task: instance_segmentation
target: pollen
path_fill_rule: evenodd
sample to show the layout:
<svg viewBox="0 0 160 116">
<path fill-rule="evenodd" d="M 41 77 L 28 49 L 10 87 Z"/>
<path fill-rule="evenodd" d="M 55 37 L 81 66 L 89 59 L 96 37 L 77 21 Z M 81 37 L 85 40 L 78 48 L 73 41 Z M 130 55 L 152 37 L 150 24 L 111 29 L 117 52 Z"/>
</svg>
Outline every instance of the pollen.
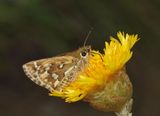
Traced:
<svg viewBox="0 0 160 116">
<path fill-rule="evenodd" d="M 78 74 L 76 80 L 71 83 L 67 86 L 61 91 L 54 91 L 49 94 L 51 96 L 55 96 L 63 98 L 67 102 L 75 102 L 86 98 L 96 92 L 102 90 L 109 81 L 112 80 L 113 76 L 111 76 L 117 73 L 117 72 L 123 68 L 125 64 L 129 61 L 132 56 L 132 52 L 131 49 L 133 46 L 138 40 L 138 35 L 131 35 L 118 32 L 117 35 L 118 39 L 113 38 L 115 37 L 110 37 L 110 42 L 105 42 L 105 44 L 104 53 L 100 53 L 99 51 L 92 50 L 91 54 L 89 57 L 88 63 L 86 67 Z"/>
</svg>

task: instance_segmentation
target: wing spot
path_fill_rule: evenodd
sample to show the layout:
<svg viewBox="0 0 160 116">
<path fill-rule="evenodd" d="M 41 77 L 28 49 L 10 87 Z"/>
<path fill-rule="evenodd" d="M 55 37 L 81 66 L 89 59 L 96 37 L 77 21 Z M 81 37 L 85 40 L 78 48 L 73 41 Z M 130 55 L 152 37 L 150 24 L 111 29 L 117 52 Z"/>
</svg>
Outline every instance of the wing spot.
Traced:
<svg viewBox="0 0 160 116">
<path fill-rule="evenodd" d="M 59 83 L 59 81 L 57 79 L 54 83 L 54 87 L 56 87 Z"/>
<path fill-rule="evenodd" d="M 52 77 L 56 80 L 57 80 L 59 76 L 57 74 L 53 73 L 52 72 Z"/>
<path fill-rule="evenodd" d="M 44 78 L 44 82 L 47 82 L 49 80 L 45 79 Z"/>
<path fill-rule="evenodd" d="M 49 66 L 44 69 L 47 71 L 50 69 L 50 66 Z"/>
<path fill-rule="evenodd" d="M 49 76 L 49 74 L 46 70 L 44 73 L 40 75 L 42 77 L 40 78 L 45 78 Z"/>
<path fill-rule="evenodd" d="M 63 63 L 59 65 L 59 67 L 60 69 L 64 67 L 64 64 Z"/>
<path fill-rule="evenodd" d="M 37 68 L 38 67 L 37 62 L 33 62 L 35 68 Z"/>
</svg>

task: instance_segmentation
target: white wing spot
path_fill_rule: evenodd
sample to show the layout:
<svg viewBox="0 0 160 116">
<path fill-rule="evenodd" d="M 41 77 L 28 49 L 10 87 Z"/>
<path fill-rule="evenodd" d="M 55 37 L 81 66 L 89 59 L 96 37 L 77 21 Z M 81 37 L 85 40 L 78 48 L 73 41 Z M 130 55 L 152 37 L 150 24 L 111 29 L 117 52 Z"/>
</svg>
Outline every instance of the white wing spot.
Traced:
<svg viewBox="0 0 160 116">
<path fill-rule="evenodd" d="M 49 66 L 44 69 L 47 71 L 51 68 Z"/>
<path fill-rule="evenodd" d="M 54 87 L 56 87 L 59 83 L 59 81 L 57 79 L 54 83 Z"/>
<path fill-rule="evenodd" d="M 49 76 L 49 74 L 46 70 L 42 75 L 41 73 L 41 78 L 45 78 Z"/>
<path fill-rule="evenodd" d="M 57 74 L 53 73 L 52 72 L 52 76 L 56 81 L 59 76 Z"/>
<path fill-rule="evenodd" d="M 37 62 L 33 62 L 35 68 L 39 67 L 37 66 Z"/>
<path fill-rule="evenodd" d="M 60 64 L 59 68 L 63 68 L 64 64 Z"/>
</svg>

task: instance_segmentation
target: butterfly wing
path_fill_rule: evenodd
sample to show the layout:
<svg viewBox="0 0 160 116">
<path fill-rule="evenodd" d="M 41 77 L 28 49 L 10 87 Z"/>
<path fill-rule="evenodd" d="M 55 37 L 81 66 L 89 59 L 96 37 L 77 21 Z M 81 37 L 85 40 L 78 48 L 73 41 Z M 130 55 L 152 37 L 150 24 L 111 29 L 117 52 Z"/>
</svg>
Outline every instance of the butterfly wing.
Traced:
<svg viewBox="0 0 160 116">
<path fill-rule="evenodd" d="M 69 71 L 72 72 L 73 68 L 77 62 L 78 59 L 72 56 L 58 56 L 60 57 L 55 57 L 44 59 L 33 61 L 30 62 L 23 65 L 23 68 L 26 75 L 34 82 L 40 86 L 44 87 L 50 91 L 52 91 L 56 89 L 59 84 L 63 81 L 65 76 L 66 76 Z M 70 76 L 74 76 L 73 74 Z"/>
</svg>

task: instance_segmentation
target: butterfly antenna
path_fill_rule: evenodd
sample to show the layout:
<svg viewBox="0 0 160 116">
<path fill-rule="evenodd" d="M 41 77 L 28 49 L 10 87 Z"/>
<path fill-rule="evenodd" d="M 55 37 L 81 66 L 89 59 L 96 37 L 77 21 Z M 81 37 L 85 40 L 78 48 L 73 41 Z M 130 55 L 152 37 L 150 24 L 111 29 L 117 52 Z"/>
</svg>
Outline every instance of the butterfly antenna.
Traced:
<svg viewBox="0 0 160 116">
<path fill-rule="evenodd" d="M 91 26 L 91 28 L 87 35 L 85 39 L 83 47 L 84 45 L 84 48 L 86 44 L 89 37 L 92 32 L 93 28 Z"/>
</svg>

